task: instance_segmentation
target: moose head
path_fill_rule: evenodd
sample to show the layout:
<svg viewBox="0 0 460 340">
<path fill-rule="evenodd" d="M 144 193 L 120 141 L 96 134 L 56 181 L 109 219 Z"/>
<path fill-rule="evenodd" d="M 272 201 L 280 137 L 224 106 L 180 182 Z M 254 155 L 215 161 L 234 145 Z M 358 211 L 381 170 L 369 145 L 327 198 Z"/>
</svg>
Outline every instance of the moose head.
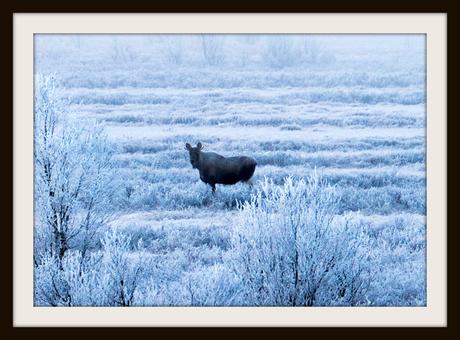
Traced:
<svg viewBox="0 0 460 340">
<path fill-rule="evenodd" d="M 196 147 L 192 147 L 189 143 L 186 143 L 185 147 L 189 152 L 190 158 L 190 162 L 193 168 L 197 168 L 198 163 L 200 159 L 200 154 L 203 147 L 201 143 L 202 142 L 198 142 Z"/>
</svg>

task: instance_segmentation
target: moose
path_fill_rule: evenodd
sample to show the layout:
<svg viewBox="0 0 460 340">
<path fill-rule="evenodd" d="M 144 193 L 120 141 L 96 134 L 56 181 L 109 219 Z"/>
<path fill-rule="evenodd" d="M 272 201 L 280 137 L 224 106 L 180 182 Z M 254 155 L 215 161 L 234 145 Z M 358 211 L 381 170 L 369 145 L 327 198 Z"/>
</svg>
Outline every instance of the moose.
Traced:
<svg viewBox="0 0 460 340">
<path fill-rule="evenodd" d="M 189 151 L 190 160 L 192 167 L 199 170 L 200 178 L 203 182 L 210 185 L 214 194 L 216 188 L 216 184 L 233 185 L 240 181 L 250 183 L 249 181 L 254 173 L 257 163 L 253 158 L 245 156 L 225 157 L 213 152 L 202 152 L 203 147 L 200 141 L 195 148 L 186 142 L 185 149 Z"/>
</svg>

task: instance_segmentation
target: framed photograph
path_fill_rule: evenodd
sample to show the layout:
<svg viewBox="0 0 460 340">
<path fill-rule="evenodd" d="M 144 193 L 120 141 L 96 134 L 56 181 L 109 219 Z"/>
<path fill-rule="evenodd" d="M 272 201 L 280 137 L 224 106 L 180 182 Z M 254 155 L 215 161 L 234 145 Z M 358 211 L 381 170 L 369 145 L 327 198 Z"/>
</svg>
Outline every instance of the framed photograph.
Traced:
<svg viewBox="0 0 460 340">
<path fill-rule="evenodd" d="M 446 327 L 447 315 L 447 14 L 441 13 L 13 13 L 13 139 L 14 146 L 13 257 L 13 326 L 18 327 L 223 327 Z"/>
</svg>

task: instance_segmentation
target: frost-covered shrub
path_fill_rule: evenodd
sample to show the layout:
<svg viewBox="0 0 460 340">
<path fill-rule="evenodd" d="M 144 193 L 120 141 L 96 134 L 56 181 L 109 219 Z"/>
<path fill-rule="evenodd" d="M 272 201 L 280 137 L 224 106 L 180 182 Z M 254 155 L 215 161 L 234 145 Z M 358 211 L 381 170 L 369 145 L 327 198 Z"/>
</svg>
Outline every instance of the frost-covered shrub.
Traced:
<svg viewBox="0 0 460 340">
<path fill-rule="evenodd" d="M 368 239 L 359 225 L 351 225 L 346 216 L 334 217 L 337 200 L 334 189 L 315 173 L 305 180 L 294 181 L 291 177 L 286 178 L 282 186 L 277 186 L 271 181 L 267 179 L 261 183 L 261 187 L 251 200 L 241 205 L 240 216 L 233 233 L 234 268 L 241 277 L 245 303 L 249 305 L 305 306 L 326 305 L 355 305 L 365 303 L 364 294 L 369 284 L 370 262 L 368 255 Z"/>
<path fill-rule="evenodd" d="M 241 289 L 239 277 L 225 264 L 216 264 L 210 266 L 202 267 L 197 270 L 186 275 L 182 281 L 183 286 L 185 286 L 189 300 L 187 304 L 191 306 L 226 306 L 237 305 L 241 303 L 240 299 Z"/>
<path fill-rule="evenodd" d="M 410 306 L 421 306 L 426 305 L 426 277 L 425 273 L 426 259 L 426 223 L 424 215 L 416 215 L 408 213 L 376 217 L 357 215 L 366 226 L 366 233 L 374 240 L 373 255 L 374 266 L 379 269 L 373 277 L 367 295 L 369 301 L 378 306 L 393 306 L 397 305 Z"/>
<path fill-rule="evenodd" d="M 71 306 L 71 298 L 69 294 L 69 288 L 64 276 L 64 272 L 59 262 L 56 257 L 49 254 L 45 254 L 38 258 L 35 258 L 34 277 L 34 305 L 39 306 Z"/>
<path fill-rule="evenodd" d="M 85 256 L 78 250 L 67 251 L 61 262 L 56 256 L 45 254 L 37 261 L 34 276 L 34 284 L 35 304 L 46 306 L 132 306 L 135 302 L 135 294 L 142 279 L 143 271 L 150 265 L 142 258 L 142 250 L 137 254 L 130 251 L 130 237 L 112 230 L 107 232 L 101 241 L 103 247 L 101 251 L 94 251 Z"/>
<path fill-rule="evenodd" d="M 96 306 L 104 305 L 107 300 L 104 292 L 104 288 L 101 284 L 101 274 L 103 273 L 102 256 L 99 252 L 94 252 L 87 256 L 83 257 L 81 251 L 68 251 L 61 262 L 55 257 L 46 254 L 40 258 L 35 268 L 34 277 L 34 281 L 35 305 L 46 306 Z"/>
<path fill-rule="evenodd" d="M 41 256 L 47 253 L 62 260 L 66 252 L 72 248 L 78 248 L 84 253 L 91 247 L 96 231 L 105 221 L 107 217 L 106 211 L 111 191 L 110 179 L 111 159 L 113 151 L 103 131 L 99 126 L 67 117 L 66 103 L 62 98 L 57 80 L 54 76 L 37 75 L 35 87 L 34 154 L 35 174 L 35 227 L 34 231 L 35 243 L 35 256 Z"/>
<path fill-rule="evenodd" d="M 106 233 L 102 242 L 104 253 L 102 261 L 103 261 L 104 271 L 102 275 L 102 285 L 105 289 L 107 301 L 105 305 L 116 306 L 132 306 L 134 303 L 134 295 L 140 280 L 143 268 L 143 264 L 139 255 L 130 253 L 130 237 L 113 230 Z"/>
</svg>

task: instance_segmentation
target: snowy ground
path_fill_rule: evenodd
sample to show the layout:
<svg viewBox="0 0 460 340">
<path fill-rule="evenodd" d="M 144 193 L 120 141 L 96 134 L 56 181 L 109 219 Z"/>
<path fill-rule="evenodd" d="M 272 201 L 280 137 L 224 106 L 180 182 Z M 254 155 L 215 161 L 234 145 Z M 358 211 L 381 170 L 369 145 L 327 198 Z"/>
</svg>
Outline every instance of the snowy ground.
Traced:
<svg viewBox="0 0 460 340">
<path fill-rule="evenodd" d="M 105 65 L 93 55 L 83 54 L 79 63 L 71 67 L 62 66 L 55 70 L 64 80 L 65 94 L 70 100 L 70 112 L 84 119 L 95 119 L 104 125 L 111 141 L 117 147 L 115 172 L 118 190 L 112 206 L 115 216 L 110 225 L 143 238 L 153 255 L 180 259 L 182 254 L 189 254 L 178 274 L 157 285 L 178 285 L 186 274 L 198 273 L 208 266 L 218 265 L 228 248 L 228 229 L 237 214 L 236 201 L 248 199 L 252 190 L 245 185 L 225 186 L 218 185 L 215 197 L 210 192 L 210 188 L 200 182 L 197 170 L 191 168 L 184 144 L 202 141 L 205 151 L 212 151 L 228 156 L 244 154 L 256 158 L 258 163 L 254 178 L 255 183 L 265 176 L 280 184 L 284 176 L 306 177 L 315 169 L 337 188 L 341 198 L 339 213 L 350 213 L 368 226 L 370 235 L 382 241 L 376 253 L 379 270 L 368 298 L 372 305 L 425 305 L 425 218 L 426 214 L 425 141 L 425 99 L 423 54 L 413 60 L 407 51 L 396 48 L 385 58 L 379 50 L 360 53 L 330 49 L 337 60 L 330 64 L 301 65 L 275 70 L 265 67 L 239 67 L 234 71 L 199 65 L 179 67 L 174 75 L 174 65 L 165 71 L 163 67 L 151 85 L 142 70 L 153 72 L 152 67 L 159 60 L 145 61 L 141 57 L 122 63 L 115 76 L 109 72 L 118 63 L 111 61 Z M 144 304 L 184 304 L 184 293 L 181 298 L 170 295 L 170 301 L 145 298 Z M 41 57 L 40 72 L 53 71 L 44 51 Z M 157 270 L 167 272 L 172 269 L 166 266 Z M 85 76 L 78 75 L 78 69 L 87 72 Z"/>
</svg>

